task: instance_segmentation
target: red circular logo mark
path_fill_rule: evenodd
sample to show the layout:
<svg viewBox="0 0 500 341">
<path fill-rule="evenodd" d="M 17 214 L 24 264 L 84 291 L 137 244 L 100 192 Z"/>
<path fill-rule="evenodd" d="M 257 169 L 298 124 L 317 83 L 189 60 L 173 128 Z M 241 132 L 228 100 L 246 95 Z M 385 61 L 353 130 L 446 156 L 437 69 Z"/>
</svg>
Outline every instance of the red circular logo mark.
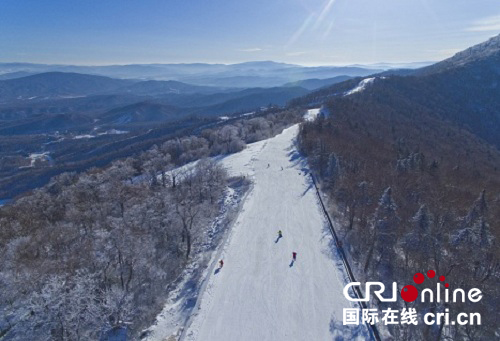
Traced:
<svg viewBox="0 0 500 341">
<path fill-rule="evenodd" d="M 411 285 L 405 285 L 401 291 L 401 297 L 407 302 L 412 302 L 416 300 L 418 296 L 419 292 L 417 288 L 415 286 Z M 425 281 L 425 276 L 421 273 L 416 273 L 413 277 L 413 281 L 417 284 L 421 284 Z M 430 278 L 434 278 L 436 276 L 436 272 L 433 270 L 428 270 L 426 275 Z M 439 279 L 442 282 L 446 281 L 445 280 L 445 276 L 440 276 Z M 447 289 L 449 287 L 449 283 L 445 283 L 444 285 Z"/>
<path fill-rule="evenodd" d="M 416 300 L 418 296 L 418 290 L 412 285 L 406 285 L 401 291 L 401 297 L 407 302 L 412 302 Z"/>
<path fill-rule="evenodd" d="M 423 274 L 421 273 L 416 273 L 413 277 L 414 282 L 417 284 L 422 284 L 424 282 L 425 278 Z"/>
</svg>

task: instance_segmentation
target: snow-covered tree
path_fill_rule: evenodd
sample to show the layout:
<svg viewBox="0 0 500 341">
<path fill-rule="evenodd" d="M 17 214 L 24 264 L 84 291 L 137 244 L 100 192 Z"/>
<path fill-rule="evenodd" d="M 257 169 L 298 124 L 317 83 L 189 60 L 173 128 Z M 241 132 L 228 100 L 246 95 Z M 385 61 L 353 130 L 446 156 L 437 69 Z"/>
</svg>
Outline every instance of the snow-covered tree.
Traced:
<svg viewBox="0 0 500 341">
<path fill-rule="evenodd" d="M 366 257 L 365 266 L 365 272 L 380 275 L 379 277 L 391 282 L 394 275 L 394 260 L 396 256 L 395 249 L 397 238 L 397 231 L 399 227 L 400 219 L 397 214 L 397 207 L 392 198 L 392 189 L 389 187 L 384 190 L 373 218 L 371 228 L 372 234 L 371 236 L 372 240 L 370 248 Z"/>
</svg>

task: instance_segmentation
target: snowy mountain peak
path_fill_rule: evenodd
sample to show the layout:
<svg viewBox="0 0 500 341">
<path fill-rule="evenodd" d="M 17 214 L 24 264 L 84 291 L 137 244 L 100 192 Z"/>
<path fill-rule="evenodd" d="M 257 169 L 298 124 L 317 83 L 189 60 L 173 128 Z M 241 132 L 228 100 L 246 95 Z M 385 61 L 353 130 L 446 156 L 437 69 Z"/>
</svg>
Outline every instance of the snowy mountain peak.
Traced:
<svg viewBox="0 0 500 341">
<path fill-rule="evenodd" d="M 430 66 L 422 68 L 417 74 L 427 74 L 439 72 L 458 67 L 461 67 L 472 62 L 485 61 L 492 59 L 494 64 L 500 59 L 500 34 L 482 43 L 473 46 L 457 53 L 453 56 Z"/>
<path fill-rule="evenodd" d="M 456 64 L 464 64 L 468 62 L 480 59 L 483 59 L 500 52 L 500 34 L 482 43 L 473 46 L 467 49 L 457 53 L 452 57 L 444 61 L 452 62 Z"/>
</svg>

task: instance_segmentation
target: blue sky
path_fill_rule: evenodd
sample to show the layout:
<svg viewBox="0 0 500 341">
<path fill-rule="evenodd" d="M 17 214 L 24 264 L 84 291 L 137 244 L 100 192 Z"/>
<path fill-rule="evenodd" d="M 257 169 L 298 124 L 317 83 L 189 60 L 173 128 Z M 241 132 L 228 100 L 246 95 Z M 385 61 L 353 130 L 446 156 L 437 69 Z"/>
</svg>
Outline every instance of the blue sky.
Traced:
<svg viewBox="0 0 500 341">
<path fill-rule="evenodd" d="M 338 65 L 356 63 L 432 61 L 445 58 L 460 50 L 500 33 L 500 0 L 250 0 L 23 0 L 0 0 L 0 62 L 27 62 L 77 64 L 175 63 L 188 62 L 231 63 L 256 60 L 271 60 L 308 65 Z"/>
</svg>

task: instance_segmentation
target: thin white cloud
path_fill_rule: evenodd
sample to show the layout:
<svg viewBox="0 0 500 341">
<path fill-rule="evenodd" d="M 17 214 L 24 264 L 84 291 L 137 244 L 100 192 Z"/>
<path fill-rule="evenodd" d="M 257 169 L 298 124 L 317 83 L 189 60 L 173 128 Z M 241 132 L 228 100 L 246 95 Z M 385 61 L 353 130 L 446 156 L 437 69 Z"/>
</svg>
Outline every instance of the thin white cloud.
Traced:
<svg viewBox="0 0 500 341">
<path fill-rule="evenodd" d="M 236 51 L 245 52 L 255 52 L 262 51 L 262 48 L 255 47 L 257 48 L 251 48 L 239 49 Z"/>
<path fill-rule="evenodd" d="M 492 16 L 481 19 L 474 22 L 473 23 L 471 27 L 466 28 L 466 31 L 478 32 L 489 31 L 500 31 L 500 15 L 495 15 L 497 16 Z"/>
<path fill-rule="evenodd" d="M 299 56 L 304 55 L 310 53 L 306 51 L 297 51 L 295 52 L 288 52 L 284 55 L 289 56 Z"/>
</svg>

